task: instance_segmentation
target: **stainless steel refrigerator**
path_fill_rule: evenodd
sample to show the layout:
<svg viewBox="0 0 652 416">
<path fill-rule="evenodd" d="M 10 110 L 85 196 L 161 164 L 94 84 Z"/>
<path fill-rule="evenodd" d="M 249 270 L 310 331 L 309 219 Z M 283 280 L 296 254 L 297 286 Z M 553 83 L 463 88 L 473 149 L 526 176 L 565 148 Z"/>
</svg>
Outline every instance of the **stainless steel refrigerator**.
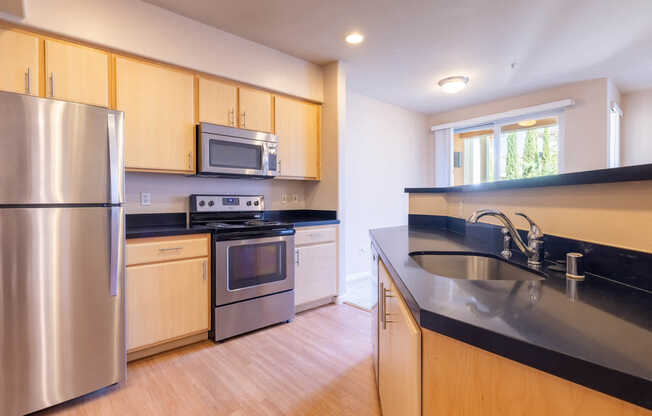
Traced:
<svg viewBox="0 0 652 416">
<path fill-rule="evenodd" d="M 13 415 L 36 411 L 121 381 L 126 373 L 124 306 L 124 227 L 123 200 L 124 188 L 123 113 L 103 108 L 0 91 L 0 415 Z"/>
</svg>

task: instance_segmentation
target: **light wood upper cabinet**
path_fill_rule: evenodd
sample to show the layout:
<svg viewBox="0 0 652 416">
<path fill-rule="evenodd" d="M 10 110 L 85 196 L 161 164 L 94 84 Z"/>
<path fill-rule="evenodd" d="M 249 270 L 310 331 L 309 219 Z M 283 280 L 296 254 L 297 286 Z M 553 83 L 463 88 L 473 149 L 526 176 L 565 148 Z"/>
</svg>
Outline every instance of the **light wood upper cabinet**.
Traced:
<svg viewBox="0 0 652 416">
<path fill-rule="evenodd" d="M 102 51 L 78 45 L 51 40 L 45 40 L 45 49 L 46 96 L 64 100 L 106 107 L 109 106 L 109 55 Z"/>
<path fill-rule="evenodd" d="M 230 84 L 210 79 L 199 77 L 199 121 L 235 127 L 237 119 L 237 108 L 236 104 L 237 94 L 237 87 Z"/>
<path fill-rule="evenodd" d="M 194 173 L 195 159 L 194 78 L 191 74 L 155 65 L 120 57 L 116 57 L 116 108 L 125 112 L 125 165 L 128 170 L 154 171 L 176 173 Z"/>
<path fill-rule="evenodd" d="M 127 305 L 127 349 L 132 350 L 182 336 L 208 330 L 210 325 L 209 320 L 208 282 L 210 278 L 207 269 L 207 258 L 199 258 L 127 267 L 126 301 Z"/>
<path fill-rule="evenodd" d="M 39 95 L 39 42 L 38 37 L 8 30 L 0 29 L 0 90 L 35 95 Z"/>
<path fill-rule="evenodd" d="M 421 416 L 421 330 L 393 282 L 384 264 L 379 261 L 379 310 L 385 314 L 386 323 L 383 328 L 383 319 L 382 315 L 379 324 L 379 395 L 384 416 Z"/>
<path fill-rule="evenodd" d="M 273 99 L 272 95 L 266 92 L 244 87 L 240 87 L 238 92 L 239 100 L 239 127 L 257 131 L 268 132 L 273 132 L 272 121 L 272 107 Z"/>
<path fill-rule="evenodd" d="M 279 148 L 280 176 L 286 178 L 309 179 L 320 179 L 320 107 L 317 105 L 289 98 L 277 96 L 275 100 L 275 120 L 276 134 L 279 138 Z"/>
</svg>

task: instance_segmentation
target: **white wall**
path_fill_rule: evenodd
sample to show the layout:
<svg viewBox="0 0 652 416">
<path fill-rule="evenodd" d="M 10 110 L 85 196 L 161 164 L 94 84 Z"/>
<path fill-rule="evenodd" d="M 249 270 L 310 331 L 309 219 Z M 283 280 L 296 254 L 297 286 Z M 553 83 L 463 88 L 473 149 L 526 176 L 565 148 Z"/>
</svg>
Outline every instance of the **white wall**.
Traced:
<svg viewBox="0 0 652 416">
<path fill-rule="evenodd" d="M 11 15 L 0 13 L 0 19 L 6 19 L 20 24 L 123 51 L 221 76 L 296 96 L 319 101 L 323 99 L 323 78 L 321 68 L 313 64 L 157 7 L 137 0 L 24 0 L 25 18 L 21 19 Z"/>
<path fill-rule="evenodd" d="M 623 114 L 621 129 L 621 160 L 624 166 L 652 163 L 652 88 L 649 89 L 623 94 L 621 98 L 621 103 Z"/>
<path fill-rule="evenodd" d="M 408 194 L 403 192 L 405 187 L 416 186 L 433 186 L 433 142 L 429 130 L 428 117 L 424 114 L 414 112 L 348 91 L 347 102 L 347 126 L 345 147 L 343 153 L 345 166 L 346 182 L 344 193 L 344 203 L 345 239 L 347 247 L 346 270 L 347 275 L 369 271 L 370 266 L 368 229 L 407 224 Z"/>
<path fill-rule="evenodd" d="M 435 125 L 464 120 L 472 118 L 555 101 L 569 98 L 575 100 L 575 105 L 564 111 L 564 141 L 561 151 L 561 161 L 562 172 L 573 172 L 605 168 L 607 164 L 608 112 L 608 78 L 590 80 L 567 84 L 557 87 L 539 90 L 531 93 L 440 113 L 434 114 L 429 117 L 430 125 Z"/>
</svg>

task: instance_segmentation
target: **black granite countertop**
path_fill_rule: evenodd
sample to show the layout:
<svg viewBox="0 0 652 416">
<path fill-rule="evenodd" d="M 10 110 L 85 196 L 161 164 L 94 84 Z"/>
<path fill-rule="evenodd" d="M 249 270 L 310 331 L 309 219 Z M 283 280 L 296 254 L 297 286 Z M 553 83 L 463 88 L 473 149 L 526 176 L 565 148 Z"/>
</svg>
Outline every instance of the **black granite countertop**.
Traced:
<svg viewBox="0 0 652 416">
<path fill-rule="evenodd" d="M 186 224 L 186 213 L 155 213 L 151 214 L 128 214 L 126 222 L 126 239 L 136 238 L 157 237 L 176 235 L 196 234 L 211 233 L 211 229 L 207 227 L 188 227 Z M 295 227 L 326 225 L 341 223 L 336 217 L 335 211 L 304 210 L 288 210 L 286 211 L 265 211 L 264 215 L 265 219 L 276 220 L 294 224 Z"/>
<path fill-rule="evenodd" d="M 551 270 L 545 265 L 541 271 L 547 276 L 543 281 L 474 281 L 441 277 L 424 271 L 408 254 L 412 252 L 424 251 L 498 254 L 488 251 L 486 244 L 468 235 L 462 235 L 446 230 L 422 230 L 404 226 L 372 230 L 371 236 L 381 256 L 417 321 L 421 326 L 514 360 L 652 410 L 652 293 L 603 278 L 587 275 L 586 280 L 576 283 L 577 298 L 570 296 L 565 275 Z M 514 255 L 513 262 L 526 267 L 525 257 Z"/>
</svg>

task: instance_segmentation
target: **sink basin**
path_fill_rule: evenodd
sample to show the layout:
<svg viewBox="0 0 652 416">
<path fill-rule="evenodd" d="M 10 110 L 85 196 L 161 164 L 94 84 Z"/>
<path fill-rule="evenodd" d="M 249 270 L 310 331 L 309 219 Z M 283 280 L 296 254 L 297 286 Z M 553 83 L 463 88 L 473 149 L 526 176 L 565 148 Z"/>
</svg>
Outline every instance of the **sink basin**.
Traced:
<svg viewBox="0 0 652 416">
<path fill-rule="evenodd" d="M 423 269 L 430 273 L 447 278 L 474 280 L 501 280 L 518 281 L 541 280 L 545 279 L 540 275 L 523 268 L 511 264 L 497 257 L 486 255 L 415 252 L 410 254 L 413 260 Z"/>
</svg>

